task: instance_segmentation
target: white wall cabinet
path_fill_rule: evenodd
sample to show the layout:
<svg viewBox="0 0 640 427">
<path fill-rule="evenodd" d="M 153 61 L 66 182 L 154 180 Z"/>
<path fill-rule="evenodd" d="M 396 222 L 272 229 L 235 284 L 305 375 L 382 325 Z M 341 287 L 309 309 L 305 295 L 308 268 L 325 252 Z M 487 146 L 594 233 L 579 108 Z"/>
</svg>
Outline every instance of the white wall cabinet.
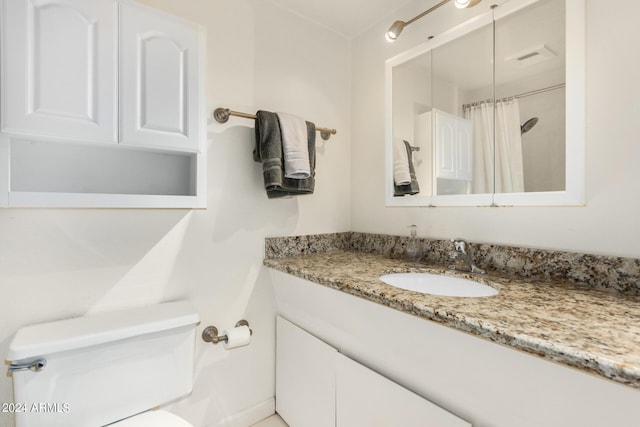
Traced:
<svg viewBox="0 0 640 427">
<path fill-rule="evenodd" d="M 2 99 L 2 131 L 20 134 L 53 136 L 85 141 L 116 142 L 116 119 L 115 97 L 117 78 L 115 66 L 116 50 L 115 26 L 117 3 L 112 0 L 4 0 L 2 23 L 2 58 L 3 76 Z"/>
<path fill-rule="evenodd" d="M 277 320 L 276 392 L 276 410 L 291 427 L 391 427 L 396 426 L 417 427 L 421 426 L 454 427 L 471 427 L 469 423 L 344 355 L 339 353 L 336 349 L 278 315 Z"/>
<path fill-rule="evenodd" d="M 205 207 L 206 163 L 205 155 L 206 125 L 204 98 L 205 31 L 198 25 L 129 0 L 1 0 L 2 50 L 0 60 L 2 65 L 0 159 L 0 168 L 6 170 L 0 205 L 12 207 L 154 207 L 168 208 Z"/>
</svg>

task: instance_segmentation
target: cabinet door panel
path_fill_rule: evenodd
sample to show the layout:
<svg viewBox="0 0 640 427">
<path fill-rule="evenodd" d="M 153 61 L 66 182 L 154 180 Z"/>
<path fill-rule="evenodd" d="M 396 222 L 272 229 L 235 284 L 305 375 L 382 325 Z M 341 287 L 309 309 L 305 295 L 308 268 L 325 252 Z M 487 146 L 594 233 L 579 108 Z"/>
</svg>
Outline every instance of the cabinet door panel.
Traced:
<svg viewBox="0 0 640 427">
<path fill-rule="evenodd" d="M 145 95 L 141 98 L 141 128 L 177 134 L 187 136 L 187 132 L 185 120 L 187 116 L 187 101 L 185 92 L 186 56 L 186 50 L 169 38 L 152 35 L 140 41 L 141 60 L 140 67 L 140 92 Z"/>
<path fill-rule="evenodd" d="M 471 427 L 471 424 L 432 403 L 343 355 L 338 353 L 336 365 L 336 427 L 388 427 L 392 426 L 415 427 Z"/>
<path fill-rule="evenodd" d="M 90 2 L 83 0 L 4 0 L 3 27 L 3 103 L 5 110 L 3 114 L 2 129 L 8 132 L 38 135 L 45 135 L 89 141 L 116 142 L 115 89 L 116 85 L 115 60 L 115 32 L 116 3 L 112 0 L 98 0 Z"/>
<path fill-rule="evenodd" d="M 435 130 L 436 152 L 437 165 L 436 176 L 440 178 L 456 179 L 456 175 L 457 163 L 456 164 L 457 154 L 456 125 L 455 119 L 449 116 L 435 112 Z"/>
<path fill-rule="evenodd" d="M 120 97 L 121 143 L 133 145 L 192 151 L 198 151 L 201 134 L 200 103 L 202 86 L 201 77 L 202 58 L 200 52 L 202 42 L 199 27 L 176 18 L 129 3 L 123 3 L 120 7 Z"/>
<path fill-rule="evenodd" d="M 433 110 L 434 120 L 434 132 L 436 159 L 436 177 L 457 180 L 472 181 L 472 165 L 473 161 L 472 152 L 472 132 L 471 121 L 442 111 Z"/>
</svg>

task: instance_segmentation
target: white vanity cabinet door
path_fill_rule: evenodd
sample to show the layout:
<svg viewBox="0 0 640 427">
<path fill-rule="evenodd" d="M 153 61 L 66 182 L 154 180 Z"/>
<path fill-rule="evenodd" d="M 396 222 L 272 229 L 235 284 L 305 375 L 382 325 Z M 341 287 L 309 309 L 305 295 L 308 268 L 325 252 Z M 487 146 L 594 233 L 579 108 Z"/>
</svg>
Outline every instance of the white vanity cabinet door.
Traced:
<svg viewBox="0 0 640 427">
<path fill-rule="evenodd" d="M 85 141 L 116 142 L 116 115 L 115 111 L 116 73 L 116 20 L 117 3 L 113 0 L 2 0 L 2 125 L 2 131 L 15 134 L 46 135 Z"/>
<path fill-rule="evenodd" d="M 336 363 L 336 427 L 391 427 L 395 426 L 412 427 L 471 427 L 471 424 L 358 363 L 343 355 L 338 353 Z"/>
<path fill-rule="evenodd" d="M 200 139 L 204 134 L 201 101 L 203 97 L 204 37 L 202 29 L 197 25 L 125 0 L 120 5 L 119 17 L 120 35 L 120 93 L 119 97 L 120 139 L 121 144 L 188 151 L 199 151 Z"/>
<path fill-rule="evenodd" d="M 334 364 L 337 351 L 332 347 L 278 315 L 277 320 L 276 370 L 276 410 L 290 427 L 335 427 L 335 371 Z"/>
</svg>

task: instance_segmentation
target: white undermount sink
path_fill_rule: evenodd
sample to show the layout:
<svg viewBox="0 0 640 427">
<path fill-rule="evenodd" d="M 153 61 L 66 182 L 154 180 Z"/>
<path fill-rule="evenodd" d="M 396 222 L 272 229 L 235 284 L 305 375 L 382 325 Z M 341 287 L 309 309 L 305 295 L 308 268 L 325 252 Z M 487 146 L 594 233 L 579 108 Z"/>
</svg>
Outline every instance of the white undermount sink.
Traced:
<svg viewBox="0 0 640 427">
<path fill-rule="evenodd" d="M 490 286 L 470 280 L 462 278 L 426 273 L 393 273 L 379 276 L 380 280 L 392 286 L 403 289 L 415 291 L 428 294 L 443 296 L 468 297 L 484 297 L 498 294 L 498 290 Z"/>
</svg>

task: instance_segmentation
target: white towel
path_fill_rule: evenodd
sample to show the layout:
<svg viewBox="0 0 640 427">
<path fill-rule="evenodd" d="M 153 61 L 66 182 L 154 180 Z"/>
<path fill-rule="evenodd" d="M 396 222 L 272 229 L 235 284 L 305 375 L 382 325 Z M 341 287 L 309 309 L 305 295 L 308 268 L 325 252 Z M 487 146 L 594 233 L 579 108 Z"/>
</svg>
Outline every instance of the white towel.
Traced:
<svg viewBox="0 0 640 427">
<path fill-rule="evenodd" d="M 395 185 L 407 185 L 411 183 L 411 179 L 407 149 L 402 139 L 398 138 L 393 138 L 393 173 Z"/>
<path fill-rule="evenodd" d="M 311 174 L 307 136 L 307 128 L 306 123 L 302 118 L 286 113 L 277 112 L 277 116 L 280 125 L 283 147 L 284 167 L 285 177 L 296 179 L 304 179 L 309 178 Z"/>
</svg>

